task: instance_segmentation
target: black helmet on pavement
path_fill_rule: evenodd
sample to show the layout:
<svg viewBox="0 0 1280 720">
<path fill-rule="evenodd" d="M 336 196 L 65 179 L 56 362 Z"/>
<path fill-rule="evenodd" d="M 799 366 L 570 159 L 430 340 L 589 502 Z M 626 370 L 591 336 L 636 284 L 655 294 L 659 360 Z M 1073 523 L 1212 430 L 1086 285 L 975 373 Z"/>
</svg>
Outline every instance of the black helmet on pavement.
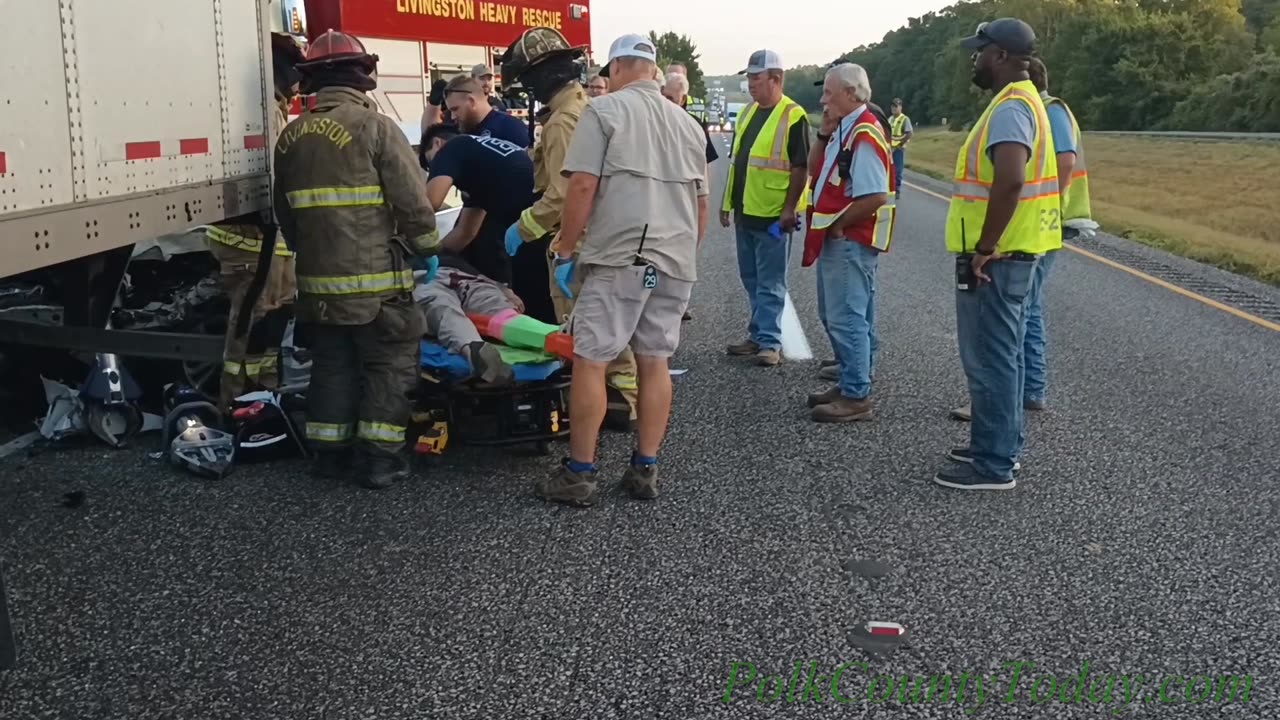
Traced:
<svg viewBox="0 0 1280 720">
<path fill-rule="evenodd" d="M 507 49 L 500 58 L 504 80 L 510 82 L 516 81 L 529 70 L 551 58 L 562 57 L 577 59 L 585 55 L 585 46 L 572 47 L 563 34 L 550 27 L 534 27 L 523 32 Z"/>
</svg>

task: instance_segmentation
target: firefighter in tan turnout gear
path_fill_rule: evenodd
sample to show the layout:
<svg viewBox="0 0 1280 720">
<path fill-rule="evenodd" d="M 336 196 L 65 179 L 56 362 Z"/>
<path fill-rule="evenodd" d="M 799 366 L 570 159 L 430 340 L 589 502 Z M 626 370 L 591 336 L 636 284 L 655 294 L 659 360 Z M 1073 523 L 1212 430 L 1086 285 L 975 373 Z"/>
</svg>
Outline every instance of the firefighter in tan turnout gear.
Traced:
<svg viewBox="0 0 1280 720">
<path fill-rule="evenodd" d="M 222 287 L 230 301 L 220 389 L 220 406 L 226 411 L 234 398 L 255 389 L 275 389 L 278 385 L 278 368 L 280 344 L 291 314 L 289 308 L 296 296 L 294 256 L 282 238 L 278 238 L 267 278 L 254 304 L 249 332 L 238 337 L 236 330 L 242 304 L 256 274 L 264 235 L 260 224 L 225 222 L 204 228 L 210 250 L 220 264 Z M 288 35 L 273 33 L 272 40 L 275 94 L 271 126 L 266 130 L 273 142 L 287 122 L 288 108 L 296 94 L 300 77 L 294 67 L 305 59 L 296 42 Z"/>
<path fill-rule="evenodd" d="M 378 56 L 369 54 L 356 37 L 330 30 L 315 40 L 301 66 L 303 94 L 316 93 L 315 106 L 286 127 L 276 146 L 275 206 L 281 229 L 297 250 L 298 316 L 307 335 L 313 362 L 308 398 L 307 438 L 318 453 L 317 470 L 329 477 L 353 472 L 363 486 L 381 490 L 410 473 L 402 453 L 410 414 L 410 396 L 418 377 L 419 345 L 426 323 L 412 296 L 414 259 L 434 273 L 440 242 L 418 160 L 400 128 L 365 94 L 376 87 Z"/>
<path fill-rule="evenodd" d="M 573 300 L 564 296 L 554 279 L 556 254 L 567 180 L 561 173 L 565 156 L 582 112 L 589 99 L 581 83 L 584 48 L 571 46 L 562 34 L 552 28 L 537 27 L 527 30 L 508 47 L 501 59 L 503 77 L 528 88 L 536 100 L 550 111 L 543 123 L 540 141 L 534 149 L 535 191 L 540 197 L 507 231 L 505 241 L 507 253 L 514 258 L 522 243 L 539 241 L 553 235 L 547 258 L 550 290 L 558 321 L 565 324 L 572 312 Z M 629 429 L 636 420 L 637 386 L 635 357 L 628 347 L 609 367 L 607 373 L 609 401 L 606 422 L 617 429 Z"/>
</svg>

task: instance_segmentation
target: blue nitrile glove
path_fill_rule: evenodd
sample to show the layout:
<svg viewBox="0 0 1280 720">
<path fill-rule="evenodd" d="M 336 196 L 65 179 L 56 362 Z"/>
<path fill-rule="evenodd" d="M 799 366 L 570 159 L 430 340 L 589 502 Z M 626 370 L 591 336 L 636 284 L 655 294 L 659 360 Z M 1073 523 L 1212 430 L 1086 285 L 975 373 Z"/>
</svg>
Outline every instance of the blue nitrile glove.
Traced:
<svg viewBox="0 0 1280 720">
<path fill-rule="evenodd" d="M 781 229 L 780 222 L 775 222 L 768 227 L 768 232 L 774 239 L 781 240 L 783 239 L 783 234 Z"/>
<path fill-rule="evenodd" d="M 413 258 L 411 265 L 415 271 L 426 271 L 426 275 L 421 281 L 423 284 L 428 283 L 436 276 L 439 266 L 439 260 L 438 256 L 433 255 L 426 257 L 417 256 Z"/>
<path fill-rule="evenodd" d="M 524 241 L 518 230 L 518 223 L 513 223 L 507 230 L 504 237 L 505 248 L 509 257 L 514 257 L 520 247 Z"/>
<path fill-rule="evenodd" d="M 569 286 L 572 280 L 576 263 L 572 258 L 567 258 L 556 257 L 554 274 L 557 285 L 566 298 L 573 300 L 574 296 Z"/>
</svg>

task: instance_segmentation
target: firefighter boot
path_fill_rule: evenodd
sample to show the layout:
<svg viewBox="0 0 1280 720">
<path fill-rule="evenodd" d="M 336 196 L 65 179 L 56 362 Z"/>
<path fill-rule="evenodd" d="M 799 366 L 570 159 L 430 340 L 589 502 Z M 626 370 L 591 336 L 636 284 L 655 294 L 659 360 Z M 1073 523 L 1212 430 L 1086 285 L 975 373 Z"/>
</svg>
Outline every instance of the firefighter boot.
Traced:
<svg viewBox="0 0 1280 720">
<path fill-rule="evenodd" d="M 315 458 L 312 462 L 311 474 L 318 478 L 326 480 L 344 480 L 350 475 L 353 469 L 355 458 L 354 450 L 350 447 L 344 447 L 335 449 L 315 450 Z"/>
<path fill-rule="evenodd" d="M 389 488 L 397 482 L 407 479 L 411 473 L 408 463 L 402 455 L 379 449 L 367 452 L 363 458 L 365 467 L 359 477 L 359 484 L 366 489 L 377 490 L 383 490 Z"/>
</svg>

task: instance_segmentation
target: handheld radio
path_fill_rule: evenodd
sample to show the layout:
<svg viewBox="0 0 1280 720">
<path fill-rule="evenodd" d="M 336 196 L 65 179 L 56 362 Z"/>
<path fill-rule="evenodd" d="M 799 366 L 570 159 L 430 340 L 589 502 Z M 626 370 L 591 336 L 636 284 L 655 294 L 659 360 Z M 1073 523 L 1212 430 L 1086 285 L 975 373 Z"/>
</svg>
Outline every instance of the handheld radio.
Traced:
<svg viewBox="0 0 1280 720">
<path fill-rule="evenodd" d="M 977 286 L 977 279 L 972 266 L 973 254 L 966 249 L 967 238 L 963 219 L 961 219 L 961 253 L 955 259 L 956 287 L 958 291 L 967 292 L 974 290 Z"/>
</svg>

